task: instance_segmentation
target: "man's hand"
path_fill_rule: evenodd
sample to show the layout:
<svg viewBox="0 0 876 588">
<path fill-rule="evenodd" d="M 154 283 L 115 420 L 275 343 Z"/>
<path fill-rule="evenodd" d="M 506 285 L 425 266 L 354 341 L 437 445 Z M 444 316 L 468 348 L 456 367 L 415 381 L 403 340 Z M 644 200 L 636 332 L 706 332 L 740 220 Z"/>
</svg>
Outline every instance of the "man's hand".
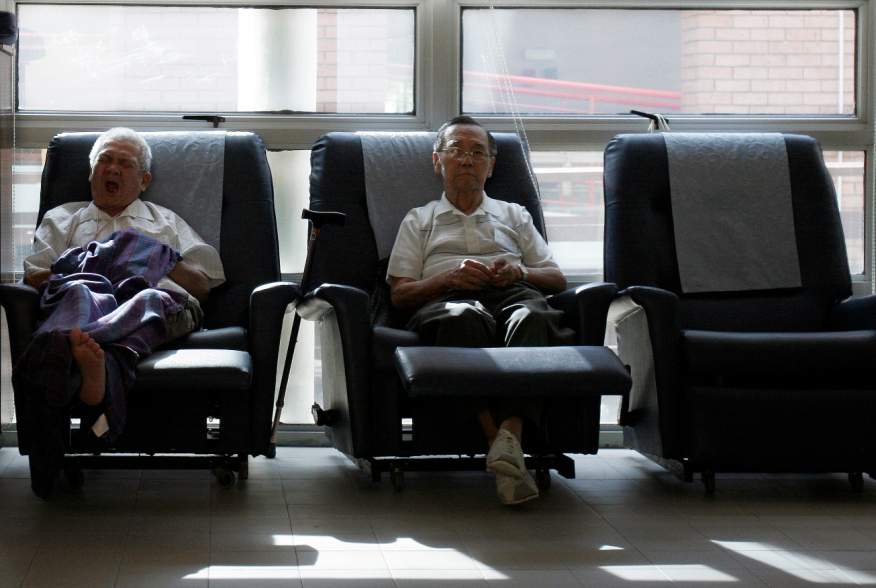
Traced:
<svg viewBox="0 0 876 588">
<path fill-rule="evenodd" d="M 519 264 L 510 264 L 506 259 L 497 259 L 492 265 L 491 271 L 493 275 L 491 281 L 491 285 L 497 288 L 505 288 L 523 279 L 523 272 Z"/>
<path fill-rule="evenodd" d="M 432 301 L 454 290 L 463 290 L 472 291 L 481 290 L 489 286 L 494 276 L 492 270 L 482 263 L 471 259 L 465 259 L 456 268 L 434 275 L 427 279 L 415 280 L 411 278 L 397 277 L 390 276 L 391 299 L 394 307 L 412 309 L 421 307 L 425 303 Z"/>
<path fill-rule="evenodd" d="M 445 274 L 445 290 L 482 290 L 493 282 L 495 275 L 493 270 L 481 262 L 471 259 L 465 259 L 455 269 L 451 270 Z"/>
</svg>

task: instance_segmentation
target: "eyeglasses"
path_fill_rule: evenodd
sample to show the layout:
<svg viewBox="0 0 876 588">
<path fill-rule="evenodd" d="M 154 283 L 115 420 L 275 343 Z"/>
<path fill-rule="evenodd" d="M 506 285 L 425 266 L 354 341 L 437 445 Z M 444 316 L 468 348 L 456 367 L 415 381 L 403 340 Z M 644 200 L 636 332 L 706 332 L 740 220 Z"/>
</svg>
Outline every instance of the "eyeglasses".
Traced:
<svg viewBox="0 0 876 588">
<path fill-rule="evenodd" d="M 453 159 L 459 161 L 463 161 L 466 157 L 470 157 L 473 162 L 481 163 L 487 160 L 491 155 L 481 149 L 474 149 L 470 151 L 467 151 L 458 147 L 451 147 L 441 150 Z"/>
</svg>

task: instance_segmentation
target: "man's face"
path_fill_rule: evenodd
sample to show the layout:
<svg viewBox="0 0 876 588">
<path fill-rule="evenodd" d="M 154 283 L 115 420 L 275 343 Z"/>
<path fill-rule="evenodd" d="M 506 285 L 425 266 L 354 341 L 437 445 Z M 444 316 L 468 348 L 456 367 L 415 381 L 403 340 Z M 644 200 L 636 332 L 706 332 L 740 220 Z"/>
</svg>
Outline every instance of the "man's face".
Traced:
<svg viewBox="0 0 876 588">
<path fill-rule="evenodd" d="M 452 192 L 482 190 L 487 179 L 491 176 L 496 159 L 490 155 L 489 143 L 486 131 L 481 127 L 470 125 L 453 125 L 446 130 L 445 141 L 442 152 L 433 153 L 433 162 L 435 173 L 442 176 L 445 191 Z M 487 154 L 485 158 L 479 158 L 469 154 Z"/>
<path fill-rule="evenodd" d="M 125 141 L 109 141 L 104 144 L 99 152 L 90 178 L 92 198 L 96 206 L 111 215 L 115 215 L 121 212 L 145 190 L 151 180 L 151 173 L 141 171 L 137 156 L 137 150 L 135 146 Z"/>
</svg>

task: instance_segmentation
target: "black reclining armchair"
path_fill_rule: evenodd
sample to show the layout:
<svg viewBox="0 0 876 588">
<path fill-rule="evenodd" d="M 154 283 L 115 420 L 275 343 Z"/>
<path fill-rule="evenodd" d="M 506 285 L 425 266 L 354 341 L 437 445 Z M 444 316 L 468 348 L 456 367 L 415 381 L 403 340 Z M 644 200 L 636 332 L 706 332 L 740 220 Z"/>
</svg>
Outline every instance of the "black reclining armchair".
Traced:
<svg viewBox="0 0 876 588">
<path fill-rule="evenodd" d="M 278 344 L 284 309 L 299 293 L 295 284 L 260 285 L 280 279 L 278 246 L 271 175 L 262 139 L 252 133 L 225 134 L 223 191 L 214 195 L 221 200 L 219 239 L 221 256 L 227 281 L 213 290 L 204 306 L 204 329 L 172 342 L 139 362 L 135 387 L 129 395 L 127 428 L 111 448 L 101 449 L 99 455 L 75 426 L 69 431 L 64 470 L 72 484 L 82 484 L 82 468 L 181 468 L 212 467 L 222 485 L 233 483 L 236 471 L 242 479 L 247 477 L 248 456 L 270 453 L 271 412 L 273 405 Z M 42 181 L 38 222 L 50 208 L 69 202 L 90 200 L 88 155 L 97 133 L 74 133 L 56 136 L 49 145 Z M 24 284 L 0 285 L 0 301 L 6 311 L 13 363 L 21 356 L 38 322 L 38 291 Z M 33 437 L 41 434 L 31 423 L 23 390 L 15 389 L 19 452 L 28 456 Z M 149 143 L 158 135 L 164 140 L 183 141 L 198 133 L 143 133 Z M 162 160 L 156 152 L 152 170 L 161 175 Z M 199 211 L 175 211 L 184 217 Z"/>
<path fill-rule="evenodd" d="M 848 472 L 853 488 L 861 488 L 864 473 L 876 474 L 876 369 L 876 296 L 853 299 L 846 250 L 834 187 L 816 140 L 802 135 L 783 135 L 790 186 L 788 235 L 800 264 L 797 286 L 728 291 L 683 291 L 677 245 L 679 220 L 674 218 L 667 143 L 669 134 L 616 136 L 605 149 L 605 276 L 644 310 L 653 358 L 654 386 L 642 386 L 643 397 L 634 401 L 626 418 L 625 443 L 640 452 L 677 469 L 689 480 L 700 471 L 708 493 L 715 490 L 715 472 Z M 713 198 L 710 213 L 696 220 L 713 232 L 725 227 L 715 216 L 727 208 Z M 709 147 L 717 158 L 735 157 L 715 144 Z M 633 381 L 645 372 L 632 365 Z M 751 180 L 739 174 L 740 191 Z M 701 182 L 701 190 L 714 190 L 711 182 Z M 758 205 L 755 215 L 768 215 L 762 210 Z"/>
<path fill-rule="evenodd" d="M 483 469 L 485 442 L 473 414 L 470 429 L 446 429 L 444 415 L 459 414 L 459 407 L 439 368 L 423 395 L 404 389 L 393 353 L 400 347 L 418 346 L 418 335 L 403 329 L 406 321 L 390 307 L 386 273 L 387 258 L 379 256 L 366 199 L 362 139 L 354 133 L 331 133 L 317 140 L 311 155 L 311 210 L 346 213 L 345 227 L 324 226 L 314 246 L 309 276 L 301 287 L 308 292 L 298 305 L 299 314 L 317 322 L 322 354 L 323 404 L 314 408 L 318 424 L 325 424 L 336 449 L 369 468 L 375 480 L 379 480 L 382 471 L 390 471 L 393 484 L 399 490 L 404 469 Z M 541 430 L 524 432 L 523 447 L 532 457 L 528 462 L 542 485 L 549 483 L 548 469 L 556 468 L 565 477 L 574 477 L 574 462 L 563 453 L 596 453 L 598 445 L 600 395 L 577 394 L 551 400 L 552 390 L 547 386 L 532 393 L 548 399 Z M 525 205 L 541 234 L 545 234 L 540 204 L 526 165 L 523 149 L 517 135 L 497 133 L 498 155 L 495 170 L 485 189 L 492 196 Z M 600 346 L 596 351 L 609 351 L 602 346 L 607 307 L 616 291 L 613 285 L 600 283 L 575 288 L 549 298 L 552 305 L 565 311 L 564 325 L 576 331 L 576 345 Z M 606 394 L 616 394 L 629 383 L 624 366 L 608 362 L 611 384 L 600 389 Z M 431 139 L 427 139 L 410 162 L 392 162 L 404 175 L 423 162 L 430 170 Z M 392 236 L 411 204 L 395 204 L 397 219 Z M 436 181 L 436 191 L 424 195 L 421 204 L 441 196 L 440 181 Z M 494 395 L 502 392 L 498 379 L 488 387 Z M 446 376 L 460 365 L 447 363 Z M 484 353 L 485 368 L 492 360 Z M 462 354 L 473 359 L 470 349 Z"/>
</svg>

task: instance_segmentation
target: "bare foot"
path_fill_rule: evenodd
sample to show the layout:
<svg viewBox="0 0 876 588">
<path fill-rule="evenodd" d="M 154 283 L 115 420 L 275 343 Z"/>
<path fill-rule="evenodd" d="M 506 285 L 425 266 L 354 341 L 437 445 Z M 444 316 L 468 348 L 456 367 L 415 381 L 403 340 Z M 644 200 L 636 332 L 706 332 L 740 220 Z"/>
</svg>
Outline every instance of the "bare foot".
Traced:
<svg viewBox="0 0 876 588">
<path fill-rule="evenodd" d="M 81 400 L 86 404 L 93 406 L 100 404 L 104 397 L 106 382 L 104 352 L 98 343 L 87 334 L 82 332 L 79 328 L 74 328 L 69 335 L 70 346 L 72 355 L 78 366 L 82 377 L 82 382 L 79 395 Z"/>
</svg>

